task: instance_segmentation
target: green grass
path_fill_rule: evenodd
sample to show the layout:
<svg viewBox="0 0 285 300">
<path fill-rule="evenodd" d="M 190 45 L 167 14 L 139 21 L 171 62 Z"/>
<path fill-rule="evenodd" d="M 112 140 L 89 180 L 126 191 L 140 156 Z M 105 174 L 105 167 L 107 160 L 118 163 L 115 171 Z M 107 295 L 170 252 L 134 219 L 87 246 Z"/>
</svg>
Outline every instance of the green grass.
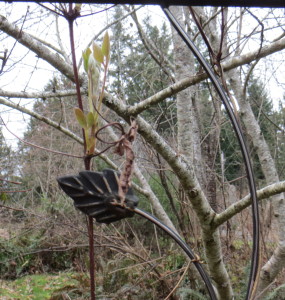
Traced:
<svg viewBox="0 0 285 300">
<path fill-rule="evenodd" d="M 63 273 L 56 275 L 49 275 L 45 274 L 41 275 L 31 275 L 23 277 L 14 281 L 0 280 L 0 290 L 1 300 L 29 300 L 27 299 L 39 300 L 50 299 L 54 293 L 58 291 L 67 287 L 71 288 L 73 287 L 75 288 L 79 285 L 78 280 L 76 280 L 73 273 Z"/>
</svg>

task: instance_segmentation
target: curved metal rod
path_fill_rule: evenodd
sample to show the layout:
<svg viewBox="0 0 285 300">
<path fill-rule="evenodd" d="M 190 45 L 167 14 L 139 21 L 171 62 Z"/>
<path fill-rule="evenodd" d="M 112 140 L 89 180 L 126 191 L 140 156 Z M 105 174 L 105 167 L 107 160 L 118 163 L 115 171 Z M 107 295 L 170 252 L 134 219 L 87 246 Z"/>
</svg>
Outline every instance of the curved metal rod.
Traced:
<svg viewBox="0 0 285 300">
<path fill-rule="evenodd" d="M 226 109 L 232 124 L 240 145 L 243 157 L 245 163 L 252 203 L 253 234 L 253 243 L 252 258 L 250 278 L 249 280 L 247 292 L 246 299 L 250 299 L 251 295 L 254 291 L 259 265 L 259 241 L 260 239 L 259 234 L 260 230 L 259 219 L 258 204 L 256 192 L 256 187 L 254 179 L 253 172 L 247 148 L 245 143 L 243 134 L 241 130 L 238 122 L 227 97 L 224 91 L 214 73 L 211 68 L 197 48 L 171 12 L 167 6 L 162 8 L 170 22 L 175 29 L 203 67 L 208 75 L 210 79 L 221 99 Z"/>
<path fill-rule="evenodd" d="M 140 209 L 136 208 L 133 211 L 137 214 L 147 219 L 160 228 L 165 232 L 173 239 L 175 240 L 178 245 L 182 248 L 187 255 L 193 262 L 193 263 L 200 274 L 206 286 L 209 293 L 210 297 L 211 300 L 217 300 L 217 298 L 212 284 L 207 274 L 203 268 L 195 255 L 188 245 L 183 241 L 181 237 L 177 234 L 170 228 L 155 217 L 152 215 Z"/>
</svg>

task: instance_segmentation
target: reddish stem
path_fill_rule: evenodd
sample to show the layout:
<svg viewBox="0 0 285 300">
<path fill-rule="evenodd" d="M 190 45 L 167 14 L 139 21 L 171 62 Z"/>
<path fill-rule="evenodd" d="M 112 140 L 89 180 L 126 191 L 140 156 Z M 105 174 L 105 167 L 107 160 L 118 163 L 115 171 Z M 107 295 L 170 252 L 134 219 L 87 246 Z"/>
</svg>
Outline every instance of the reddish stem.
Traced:
<svg viewBox="0 0 285 300">
<path fill-rule="evenodd" d="M 69 11 L 66 17 L 69 24 L 70 40 L 71 47 L 72 59 L 74 74 L 74 79 L 76 86 L 78 106 L 83 112 L 83 104 L 80 90 L 80 86 L 77 66 L 76 59 L 74 42 L 74 38 L 73 23 L 76 18 L 74 14 L 76 14 L 72 7 L 71 2 L 69 6 Z M 89 241 L 89 254 L 90 264 L 89 268 L 90 276 L 90 300 L 96 300 L 95 291 L 95 270 L 94 249 L 94 245 L 93 234 L 94 230 L 93 225 L 93 218 L 89 216 L 87 222 Z M 85 155 L 84 159 L 85 169 L 90 170 L 91 161 L 91 157 Z M 84 154 L 86 154 L 86 141 L 84 131 L 82 128 L 84 143 Z"/>
<path fill-rule="evenodd" d="M 93 218 L 90 216 L 88 216 L 87 225 L 88 223 L 88 227 L 89 245 L 89 261 L 90 265 L 89 269 L 90 275 L 90 298 L 91 300 L 95 300 L 96 296 L 95 295 L 95 263 L 94 254 L 95 256 L 94 245 L 93 234 L 94 230 L 93 225 Z"/>
<path fill-rule="evenodd" d="M 72 4 L 70 4 L 69 10 L 69 19 L 67 16 L 68 25 L 69 23 L 70 42 L 71 48 L 72 60 L 74 75 L 74 80 L 76 87 L 77 99 L 78 103 L 78 107 L 84 112 L 83 105 L 80 88 L 79 78 L 76 60 L 75 48 L 74 39 L 74 33 L 73 26 L 74 18 L 70 16 L 72 16 Z M 86 141 L 84 131 L 84 129 L 82 129 L 82 133 L 84 142 L 84 153 L 86 153 Z M 88 169 L 88 165 L 87 167 L 85 160 L 85 168 Z"/>
</svg>

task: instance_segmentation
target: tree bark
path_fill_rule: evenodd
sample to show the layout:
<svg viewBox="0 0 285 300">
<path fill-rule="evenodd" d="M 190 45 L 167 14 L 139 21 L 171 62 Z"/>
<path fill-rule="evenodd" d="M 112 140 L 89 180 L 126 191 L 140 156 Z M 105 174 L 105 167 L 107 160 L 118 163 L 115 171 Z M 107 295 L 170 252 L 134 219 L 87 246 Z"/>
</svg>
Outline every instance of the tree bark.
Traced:
<svg viewBox="0 0 285 300">
<path fill-rule="evenodd" d="M 196 199 L 201 189 L 204 190 L 207 186 L 206 182 L 205 165 L 204 159 L 202 154 L 201 141 L 201 133 L 198 102 L 199 101 L 195 86 L 184 90 L 178 94 L 176 99 L 177 103 L 178 135 L 177 134 L 178 146 L 178 154 L 188 165 L 191 164 L 197 181 L 199 182 L 199 189 L 190 189 L 185 187 L 189 185 L 180 178 L 183 187 L 189 200 L 192 204 L 197 214 L 206 212 L 201 210 L 201 207 L 195 206 Z M 207 222 L 200 220 L 200 224 L 202 228 L 202 235 L 206 258 L 211 276 L 216 284 L 217 290 L 221 299 L 232 299 L 233 293 L 229 277 L 224 265 L 219 233 L 217 229 L 212 231 L 209 217 Z M 193 55 L 185 45 L 181 38 L 176 31 L 173 31 L 173 37 L 175 60 L 175 77 L 178 81 L 186 77 L 190 77 L 195 75 L 195 61 Z M 171 10 L 176 19 L 183 25 L 183 19 L 188 18 L 188 13 L 184 14 L 183 8 L 174 6 Z M 210 207 L 208 200 L 204 194 L 202 201 Z"/>
<path fill-rule="evenodd" d="M 205 183 L 204 164 L 203 161 L 200 143 L 201 139 L 198 115 L 197 99 L 196 86 L 191 86 L 177 94 L 176 98 L 177 106 L 177 125 L 178 131 L 177 135 L 178 151 L 179 155 L 182 155 L 193 164 L 196 173 L 201 186 L 204 187 Z M 191 77 L 195 75 L 195 62 L 193 54 L 191 53 L 175 30 L 173 30 L 174 57 L 175 61 L 175 79 L 178 81 L 186 77 Z M 184 12 L 184 8 L 175 6 L 171 10 L 176 19 L 182 24 L 183 20 L 187 16 Z"/>
<path fill-rule="evenodd" d="M 8 35 L 14 38 L 21 44 L 32 51 L 37 54 L 39 58 L 43 59 L 57 69 L 61 69 L 63 74 L 68 77 L 72 81 L 74 81 L 74 76 L 72 66 L 63 60 L 58 53 L 52 53 L 49 48 L 45 46 L 30 35 L 21 30 L 17 27 L 9 22 L 5 17 L 0 15 L 0 29 Z M 81 76 L 80 81 L 83 82 L 83 78 Z"/>
<path fill-rule="evenodd" d="M 232 70 L 230 78 L 231 85 L 239 104 L 241 118 L 245 126 L 247 133 L 250 137 L 253 144 L 257 152 L 262 170 L 268 185 L 274 183 L 279 182 L 279 178 L 276 167 L 268 146 L 263 136 L 259 125 L 254 115 L 249 102 L 245 99 L 245 95 L 242 95 L 242 84 L 240 79 L 236 72 Z M 278 246 L 269 260 L 262 268 L 260 274 L 260 279 L 258 288 L 258 292 L 261 292 L 272 282 L 285 266 L 285 207 L 284 194 L 282 193 L 272 197 L 273 208 L 274 210 L 274 215 L 278 230 Z"/>
</svg>

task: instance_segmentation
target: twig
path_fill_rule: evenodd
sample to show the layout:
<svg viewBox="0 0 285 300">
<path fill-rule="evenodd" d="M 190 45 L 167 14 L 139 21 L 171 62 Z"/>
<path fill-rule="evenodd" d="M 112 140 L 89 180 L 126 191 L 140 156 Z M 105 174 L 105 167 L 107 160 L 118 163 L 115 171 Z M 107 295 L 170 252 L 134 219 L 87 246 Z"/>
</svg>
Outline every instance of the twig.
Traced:
<svg viewBox="0 0 285 300">
<path fill-rule="evenodd" d="M 30 142 L 28 142 L 22 139 L 14 133 L 8 128 L 6 123 L 4 121 L 0 115 L 0 117 L 1 121 L 5 127 L 7 131 L 15 137 L 20 141 L 23 143 L 39 149 L 56 154 L 67 156 L 75 158 L 83 158 L 83 156 L 81 156 L 65 153 L 63 152 L 50 149 L 34 144 Z"/>
<path fill-rule="evenodd" d="M 18 184 L 18 185 L 23 183 L 19 182 L 18 182 L 5 179 L 0 178 L 0 181 L 5 182 L 11 183 L 14 184 Z"/>
<path fill-rule="evenodd" d="M 25 209 L 20 209 L 12 208 L 12 207 L 0 204 L 0 207 L 7 209 L 13 210 L 16 211 L 25 211 Z"/>
<path fill-rule="evenodd" d="M 98 155 L 104 152 L 113 146 L 115 146 L 115 153 L 121 156 L 125 154 L 126 159 L 125 164 L 124 170 L 120 176 L 118 184 L 118 194 L 121 200 L 120 204 L 122 205 L 124 204 L 125 196 L 129 188 L 133 171 L 133 167 L 134 159 L 135 158 L 134 153 L 132 149 L 132 143 L 136 136 L 138 127 L 135 119 L 131 118 L 131 126 L 127 134 L 126 132 L 125 134 L 123 126 L 120 123 L 116 122 L 106 124 L 97 131 L 95 135 L 96 139 L 106 144 L 111 145 L 97 155 Z M 111 126 L 115 127 L 121 131 L 121 137 L 117 140 L 112 142 L 108 142 L 103 140 L 99 137 L 99 133 L 104 129 Z"/>
<path fill-rule="evenodd" d="M 128 14 L 124 15 L 118 19 L 111 23 L 106 26 L 101 30 L 94 36 L 93 37 L 86 47 L 87 48 L 89 48 L 92 44 L 93 40 L 97 40 L 98 37 L 109 28 L 114 25 L 118 23 L 126 18 L 134 12 L 138 10 L 143 7 L 145 7 L 142 5 L 138 7 L 137 7 L 133 10 L 131 10 Z M 81 57 L 78 64 L 78 69 L 79 69 L 82 63 L 82 57 Z"/>
<path fill-rule="evenodd" d="M 171 296 L 177 289 L 184 278 L 192 262 L 193 261 L 189 261 L 189 262 L 184 271 L 179 280 L 175 286 L 172 290 L 164 300 L 168 300 Z"/>
</svg>

